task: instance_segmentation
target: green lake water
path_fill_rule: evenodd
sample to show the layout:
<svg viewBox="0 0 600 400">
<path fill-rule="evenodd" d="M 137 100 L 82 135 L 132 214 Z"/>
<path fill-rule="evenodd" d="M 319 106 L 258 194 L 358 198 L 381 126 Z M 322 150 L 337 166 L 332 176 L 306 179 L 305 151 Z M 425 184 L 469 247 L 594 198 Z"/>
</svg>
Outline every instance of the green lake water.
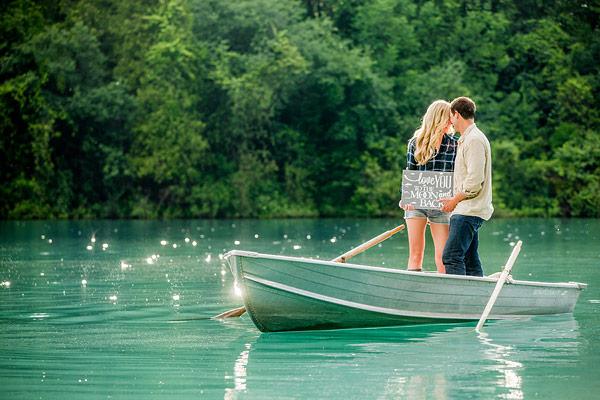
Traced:
<svg viewBox="0 0 600 400">
<path fill-rule="evenodd" d="M 400 220 L 221 220 L 38 222 L 0 222 L 0 398 L 5 399 L 504 399 L 597 399 L 600 395 L 600 220 L 491 219 L 480 231 L 480 252 L 485 274 L 497 272 L 509 257 L 514 241 L 523 240 L 523 248 L 511 274 L 516 279 L 556 282 L 578 281 L 588 283 L 573 314 L 487 322 L 484 336 L 473 332 L 474 324 L 440 325 L 313 332 L 260 334 L 247 315 L 225 320 L 202 319 L 242 305 L 233 288 L 233 277 L 222 257 L 228 250 L 239 249 L 286 255 L 331 259 L 404 221 Z M 405 230 L 353 259 L 353 263 L 405 269 L 408 250 Z M 432 243 L 428 237 L 424 269 L 435 270 Z"/>
</svg>

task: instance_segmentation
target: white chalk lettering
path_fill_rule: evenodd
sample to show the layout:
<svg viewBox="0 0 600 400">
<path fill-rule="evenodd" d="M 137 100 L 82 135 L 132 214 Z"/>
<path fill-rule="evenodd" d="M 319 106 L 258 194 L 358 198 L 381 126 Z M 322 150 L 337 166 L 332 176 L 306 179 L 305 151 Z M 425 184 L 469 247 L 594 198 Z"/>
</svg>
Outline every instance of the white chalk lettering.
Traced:
<svg viewBox="0 0 600 400">
<path fill-rule="evenodd" d="M 443 205 L 436 200 L 453 196 L 453 174 L 450 172 L 424 171 L 405 170 L 403 173 L 402 200 L 404 204 L 413 204 L 416 208 L 429 209 L 440 209 Z"/>
</svg>

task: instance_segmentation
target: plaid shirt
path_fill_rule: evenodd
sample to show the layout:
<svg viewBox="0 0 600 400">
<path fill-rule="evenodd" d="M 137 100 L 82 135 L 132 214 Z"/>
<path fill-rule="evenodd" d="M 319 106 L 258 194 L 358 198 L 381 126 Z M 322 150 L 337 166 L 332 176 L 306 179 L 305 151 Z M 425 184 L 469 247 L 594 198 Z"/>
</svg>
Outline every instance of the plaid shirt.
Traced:
<svg viewBox="0 0 600 400">
<path fill-rule="evenodd" d="M 454 171 L 454 164 L 456 156 L 458 144 L 458 138 L 448 134 L 444 134 L 439 151 L 436 155 L 423 165 L 418 165 L 418 164 L 414 156 L 415 146 L 415 140 L 411 139 L 409 143 L 407 157 L 407 169 L 410 170 L 431 171 L 452 172 Z"/>
</svg>

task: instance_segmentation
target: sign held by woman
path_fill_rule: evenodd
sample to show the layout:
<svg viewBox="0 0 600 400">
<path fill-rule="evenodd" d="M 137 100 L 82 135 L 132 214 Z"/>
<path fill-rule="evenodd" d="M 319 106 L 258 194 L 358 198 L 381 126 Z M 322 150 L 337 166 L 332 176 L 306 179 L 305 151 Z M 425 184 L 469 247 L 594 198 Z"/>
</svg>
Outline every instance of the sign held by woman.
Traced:
<svg viewBox="0 0 600 400">
<path fill-rule="evenodd" d="M 453 172 L 447 172 L 410 170 L 403 170 L 402 185 L 402 204 L 406 205 L 410 204 L 419 209 L 433 209 L 440 210 L 444 203 L 439 203 L 438 200 L 453 196 Z"/>
</svg>

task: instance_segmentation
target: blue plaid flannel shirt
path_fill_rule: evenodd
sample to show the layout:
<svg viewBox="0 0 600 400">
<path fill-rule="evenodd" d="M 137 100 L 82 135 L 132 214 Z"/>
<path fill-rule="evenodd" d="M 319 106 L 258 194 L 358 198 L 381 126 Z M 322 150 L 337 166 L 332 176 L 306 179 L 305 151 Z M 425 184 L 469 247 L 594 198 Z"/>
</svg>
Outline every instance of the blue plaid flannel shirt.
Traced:
<svg viewBox="0 0 600 400">
<path fill-rule="evenodd" d="M 426 163 L 423 165 L 419 165 L 414 157 L 415 145 L 415 140 L 411 139 L 409 143 L 407 155 L 407 169 L 412 170 L 429 171 L 454 172 L 454 164 L 457 152 L 458 142 L 458 138 L 448 134 L 444 134 L 440 148 L 437 154 Z"/>
</svg>

